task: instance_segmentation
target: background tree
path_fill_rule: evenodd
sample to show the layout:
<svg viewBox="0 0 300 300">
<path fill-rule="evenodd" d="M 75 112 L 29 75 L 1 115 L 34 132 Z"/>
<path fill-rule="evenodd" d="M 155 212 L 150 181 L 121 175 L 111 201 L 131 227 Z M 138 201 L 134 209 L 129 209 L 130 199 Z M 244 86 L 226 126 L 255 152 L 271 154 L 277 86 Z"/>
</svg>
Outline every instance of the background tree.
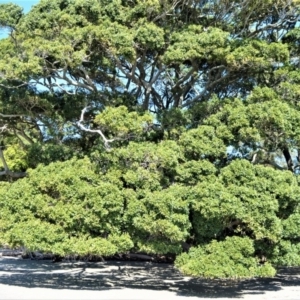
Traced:
<svg viewBox="0 0 300 300">
<path fill-rule="evenodd" d="M 1 183 L 0 240 L 14 246 L 18 245 L 62 255 L 76 254 L 105 256 L 132 251 L 156 254 L 171 254 L 176 256 L 176 266 L 187 274 L 211 277 L 245 277 L 274 275 L 276 265 L 300 265 L 300 249 L 297 228 L 299 221 L 299 111 L 299 0 L 194 1 L 184 0 L 136 1 L 56 0 L 42 1 L 26 14 L 15 4 L 0 5 L 0 24 L 10 29 L 9 37 L 0 41 L 0 123 L 3 146 L 0 153 L 4 169 Z M 27 178 L 11 181 L 27 174 Z M 220 266 L 215 268 L 216 258 Z"/>
</svg>

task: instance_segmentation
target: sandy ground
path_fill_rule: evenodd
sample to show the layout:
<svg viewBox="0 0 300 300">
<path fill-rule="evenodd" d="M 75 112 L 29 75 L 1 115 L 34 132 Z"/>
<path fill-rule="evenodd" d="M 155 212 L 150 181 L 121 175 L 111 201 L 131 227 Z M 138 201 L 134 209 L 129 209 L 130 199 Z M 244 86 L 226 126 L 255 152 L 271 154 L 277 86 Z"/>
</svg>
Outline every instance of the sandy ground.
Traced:
<svg viewBox="0 0 300 300">
<path fill-rule="evenodd" d="M 212 281 L 187 277 L 182 276 L 171 264 L 154 264 L 142 262 L 106 262 L 100 263 L 70 262 L 54 263 L 44 260 L 39 261 L 0 257 L 0 299 L 50 299 L 108 299 L 112 300 L 143 299 L 153 299 L 157 300 L 164 299 L 192 300 L 199 299 L 215 298 L 222 300 L 234 298 L 252 300 L 269 299 L 300 300 L 300 269 L 282 269 L 274 279 L 256 279 L 238 282 Z"/>
</svg>

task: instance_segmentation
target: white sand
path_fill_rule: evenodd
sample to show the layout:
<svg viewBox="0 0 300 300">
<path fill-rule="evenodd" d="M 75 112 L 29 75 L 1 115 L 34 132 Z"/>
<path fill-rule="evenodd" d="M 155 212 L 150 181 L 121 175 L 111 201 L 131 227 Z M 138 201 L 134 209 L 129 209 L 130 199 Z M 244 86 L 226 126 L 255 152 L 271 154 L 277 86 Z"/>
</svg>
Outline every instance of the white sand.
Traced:
<svg viewBox="0 0 300 300">
<path fill-rule="evenodd" d="M 212 298 L 222 300 L 235 298 L 248 300 L 275 299 L 300 300 L 300 269 L 282 269 L 277 277 L 270 279 L 257 279 L 239 282 L 213 281 L 184 277 L 171 265 L 165 264 L 152 264 L 141 262 L 115 262 L 95 263 L 73 262 L 53 263 L 49 261 L 37 261 L 0 257 L 0 299 L 46 299 L 104 299 L 119 300 L 132 299 L 153 299 L 158 300 L 163 299 L 183 299 L 190 300 Z"/>
</svg>

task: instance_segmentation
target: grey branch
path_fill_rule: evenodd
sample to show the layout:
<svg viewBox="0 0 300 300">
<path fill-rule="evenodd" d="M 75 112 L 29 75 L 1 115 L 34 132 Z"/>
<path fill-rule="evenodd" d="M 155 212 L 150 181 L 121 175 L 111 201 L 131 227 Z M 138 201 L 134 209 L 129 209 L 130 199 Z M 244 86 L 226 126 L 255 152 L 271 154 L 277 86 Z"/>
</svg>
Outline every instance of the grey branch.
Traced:
<svg viewBox="0 0 300 300">
<path fill-rule="evenodd" d="M 257 153 L 254 153 L 253 157 L 252 158 L 251 162 L 253 165 L 256 161 L 257 155 Z"/>
<path fill-rule="evenodd" d="M 22 115 L 9 115 L 0 113 L 0 117 L 3 118 L 15 118 L 22 117 Z"/>
<path fill-rule="evenodd" d="M 0 128 L 0 133 L 1 133 L 7 130 L 7 124 L 6 124 L 1 127 Z"/>
<path fill-rule="evenodd" d="M 80 119 L 77 123 L 80 129 L 87 132 L 96 133 L 100 135 L 104 143 L 106 149 L 109 149 L 110 147 L 110 143 L 111 143 L 117 139 L 107 139 L 103 133 L 100 129 L 90 129 L 84 126 L 86 125 L 83 124 L 84 120 L 84 116 L 86 112 L 89 108 L 90 107 L 86 107 L 82 110 L 81 114 Z"/>
</svg>

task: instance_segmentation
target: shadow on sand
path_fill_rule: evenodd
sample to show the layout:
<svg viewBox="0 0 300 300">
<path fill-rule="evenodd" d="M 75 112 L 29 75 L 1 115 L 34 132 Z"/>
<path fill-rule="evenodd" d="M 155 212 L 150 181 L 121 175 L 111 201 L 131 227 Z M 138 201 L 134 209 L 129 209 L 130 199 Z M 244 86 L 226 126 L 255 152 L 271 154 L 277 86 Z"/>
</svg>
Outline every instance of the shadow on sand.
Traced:
<svg viewBox="0 0 300 300">
<path fill-rule="evenodd" d="M 0 284 L 34 288 L 33 287 L 59 289 L 96 290 L 119 289 L 125 288 L 173 291 L 182 296 L 198 296 L 211 298 L 230 297 L 239 298 L 245 294 L 260 295 L 267 291 L 279 291 L 284 286 L 300 286 L 300 269 L 293 268 L 285 269 L 281 269 L 275 278 L 267 279 L 255 279 L 236 282 L 232 281 L 219 281 L 198 279 L 182 276 L 171 264 L 160 264 L 140 262 L 120 262 L 112 261 L 95 263 L 83 262 L 68 262 L 54 263 L 44 260 L 36 261 L 32 260 L 16 259 L 0 257 Z"/>
</svg>

